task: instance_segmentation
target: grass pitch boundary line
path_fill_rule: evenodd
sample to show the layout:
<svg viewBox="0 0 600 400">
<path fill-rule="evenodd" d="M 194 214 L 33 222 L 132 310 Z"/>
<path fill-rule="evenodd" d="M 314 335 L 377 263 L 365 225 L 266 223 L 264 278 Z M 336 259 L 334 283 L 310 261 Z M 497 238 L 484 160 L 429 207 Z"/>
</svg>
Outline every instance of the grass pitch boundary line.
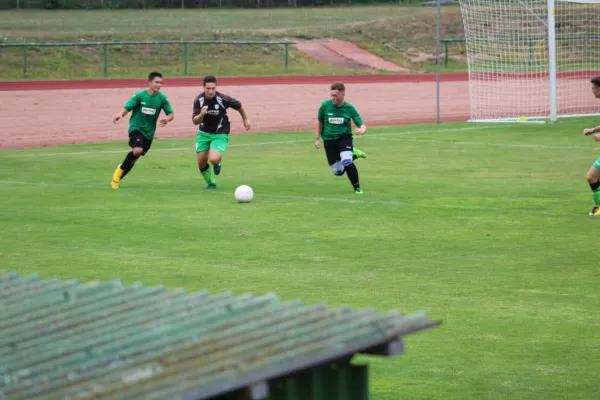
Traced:
<svg viewBox="0 0 600 400">
<path fill-rule="evenodd" d="M 392 200 L 370 200 L 364 197 L 358 198 L 353 198 L 317 196 L 285 195 L 259 192 L 258 197 L 263 197 L 268 199 L 299 200 L 306 202 L 331 202 L 361 205 L 376 205 L 400 207 L 432 209 L 449 209 L 463 211 L 484 211 L 511 214 L 524 214 L 563 217 L 576 217 L 587 216 L 587 213 L 556 213 L 543 210 L 502 208 L 502 207 L 481 206 L 439 205 L 430 205 Z M 80 189 L 93 189 L 114 191 L 107 185 L 94 185 L 80 184 L 31 182 L 11 180 L 0 180 L 0 183 L 14 185 L 20 185 L 38 187 Z M 118 189 L 126 191 L 152 191 L 169 192 L 192 193 L 207 193 L 231 196 L 233 203 L 233 191 L 207 191 L 197 186 L 189 189 L 179 188 L 166 188 L 154 187 L 150 188 L 142 187 L 130 187 Z M 353 193 L 349 196 L 355 196 Z M 364 196 L 368 196 L 367 192 Z"/>
<path fill-rule="evenodd" d="M 367 137 L 374 137 L 400 135 L 429 134 L 452 132 L 487 129 L 496 129 L 506 127 L 501 124 L 497 125 L 455 128 L 432 130 L 419 130 L 369 134 L 359 139 L 361 140 Z M 49 157 L 57 156 L 106 154 L 123 153 L 127 149 L 119 150 L 98 150 L 78 151 L 70 152 L 70 151 L 51 153 L 34 153 L 10 155 L 4 157 L 9 158 Z M 294 139 L 296 140 L 273 141 L 248 143 L 232 144 L 228 146 L 229 148 L 246 147 L 274 145 L 284 144 L 307 143 L 311 143 L 315 139 Z M 153 148 L 151 153 L 171 151 L 184 151 L 186 150 L 193 151 L 195 146 L 191 145 L 188 147 L 166 148 Z M 174 138 L 169 138 L 163 140 L 176 139 Z"/>
<path fill-rule="evenodd" d="M 375 140 L 385 140 L 404 141 L 417 142 L 441 144 L 458 145 L 482 145 L 490 147 L 504 147 L 550 149 L 570 149 L 593 150 L 598 151 L 598 147 L 586 146 L 559 146 L 549 145 L 527 144 L 517 144 L 497 143 L 477 142 L 455 141 L 428 139 L 395 138 L 390 138 L 372 137 Z M 363 139 L 370 139 L 371 137 L 366 137 Z"/>
</svg>

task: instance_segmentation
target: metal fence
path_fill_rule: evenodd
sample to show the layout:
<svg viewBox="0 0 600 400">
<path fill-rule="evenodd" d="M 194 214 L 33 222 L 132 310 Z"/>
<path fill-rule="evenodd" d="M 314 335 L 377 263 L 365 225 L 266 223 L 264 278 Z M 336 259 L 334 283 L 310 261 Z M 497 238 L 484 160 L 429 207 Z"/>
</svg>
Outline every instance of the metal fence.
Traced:
<svg viewBox="0 0 600 400">
<path fill-rule="evenodd" d="M 523 48 L 526 48 L 527 54 L 526 63 L 531 66 L 536 58 L 535 49 L 541 41 L 542 44 L 548 42 L 545 36 L 540 37 L 495 37 L 475 39 L 471 39 L 471 41 L 484 42 L 492 42 L 503 41 L 512 43 L 515 42 L 521 42 Z M 573 56 L 577 51 L 581 52 L 578 46 L 571 46 L 572 42 L 577 41 L 600 41 L 600 36 L 588 35 L 567 35 L 563 36 L 557 36 L 556 38 L 558 45 Z M 466 51 L 466 38 L 448 38 L 439 40 L 444 47 L 444 65 L 448 67 L 449 57 L 449 44 L 460 44 L 463 50 Z M 582 61 L 585 61 L 585 54 L 580 55 Z"/>
<path fill-rule="evenodd" d="M 112 46 L 131 45 L 135 46 L 148 45 L 183 45 L 183 51 L 182 57 L 183 61 L 183 76 L 188 75 L 188 58 L 190 45 L 283 45 L 283 57 L 284 70 L 287 71 L 289 62 L 289 45 L 297 42 L 290 41 L 207 41 L 198 40 L 194 41 L 149 41 L 145 42 L 137 41 L 123 42 L 125 41 L 105 42 L 41 43 L 0 43 L 0 48 L 23 48 L 23 65 L 22 63 L 23 78 L 27 78 L 28 70 L 28 48 L 39 47 L 102 47 L 103 75 L 107 78 L 109 69 L 108 47 Z"/>
<path fill-rule="evenodd" d="M 221 7 L 238 8 L 268 8 L 291 7 L 302 7 L 336 5 L 396 4 L 412 5 L 419 4 L 421 0 L 0 0 L 0 9 L 124 9 L 177 8 L 185 9 L 192 8 L 217 8 Z"/>
</svg>

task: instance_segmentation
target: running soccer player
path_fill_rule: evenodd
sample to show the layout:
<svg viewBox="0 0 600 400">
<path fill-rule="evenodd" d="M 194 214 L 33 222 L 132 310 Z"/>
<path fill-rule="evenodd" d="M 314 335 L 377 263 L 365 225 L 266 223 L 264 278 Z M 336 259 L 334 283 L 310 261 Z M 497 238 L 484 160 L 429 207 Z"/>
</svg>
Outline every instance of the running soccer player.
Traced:
<svg viewBox="0 0 600 400">
<path fill-rule="evenodd" d="M 588 171 L 586 177 L 592 191 L 595 206 L 589 214 L 591 216 L 600 216 L 600 158 L 598 158 Z M 592 87 L 592 92 L 597 99 L 600 99 L 600 76 L 591 79 Z M 596 142 L 600 142 L 600 125 L 593 128 L 584 129 L 584 135 L 588 136 L 594 134 L 594 138 Z"/>
<path fill-rule="evenodd" d="M 209 75 L 204 78 L 203 84 L 204 88 L 203 92 L 194 99 L 192 120 L 195 125 L 199 125 L 196 138 L 196 145 L 197 161 L 200 172 L 207 184 L 206 189 L 216 189 L 216 181 L 209 167 L 209 161 L 213 166 L 213 171 L 215 176 L 220 174 L 222 157 L 228 145 L 230 129 L 230 123 L 226 109 L 232 108 L 240 113 L 244 126 L 247 131 L 251 128 L 250 122 L 240 101 L 232 97 L 217 91 L 217 80 L 215 76 Z"/>
<path fill-rule="evenodd" d="M 318 150 L 321 146 L 322 138 L 327 160 L 335 176 L 342 176 L 345 172 L 356 194 L 363 194 L 363 190 L 360 188 L 359 173 L 353 161 L 359 158 L 367 158 L 365 153 L 353 147 L 352 121 L 356 125 L 355 134 L 359 136 L 364 134 L 367 129 L 357 109 L 351 104 L 345 101 L 345 85 L 339 81 L 330 85 L 330 93 L 331 99 L 323 102 L 318 110 L 315 145 Z"/>
<path fill-rule="evenodd" d="M 126 156 L 123 162 L 117 166 L 117 168 L 113 174 L 111 185 L 113 189 L 118 189 L 120 181 L 129 173 L 140 156 L 144 156 L 150 150 L 155 133 L 157 121 L 162 128 L 174 119 L 173 111 L 170 103 L 166 95 L 160 92 L 162 85 L 162 75 L 158 72 L 151 72 L 148 76 L 148 88 L 133 95 L 113 120 L 116 123 L 130 112 L 132 112 L 129 122 L 129 127 L 128 131 L 129 139 L 129 145 L 132 149 Z M 164 110 L 166 117 L 159 119 L 160 111 Z"/>
</svg>

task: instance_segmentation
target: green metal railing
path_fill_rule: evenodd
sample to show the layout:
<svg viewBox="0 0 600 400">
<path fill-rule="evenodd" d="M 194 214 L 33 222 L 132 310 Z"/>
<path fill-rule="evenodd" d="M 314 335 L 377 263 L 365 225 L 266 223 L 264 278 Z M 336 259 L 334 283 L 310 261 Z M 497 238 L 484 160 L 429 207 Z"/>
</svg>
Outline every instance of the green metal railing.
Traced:
<svg viewBox="0 0 600 400">
<path fill-rule="evenodd" d="M 499 40 L 507 40 L 528 41 L 528 65 L 532 65 L 534 45 L 534 41 L 545 40 L 547 38 L 516 38 L 518 39 L 510 38 L 491 38 L 487 39 L 471 39 L 474 41 L 483 42 Z M 440 39 L 444 46 L 444 66 L 448 67 L 449 55 L 449 43 L 466 43 L 467 40 L 464 37 L 459 39 Z"/>
<path fill-rule="evenodd" d="M 444 66 L 446 67 L 448 66 L 449 56 L 449 43 L 466 43 L 466 39 L 462 38 L 460 39 L 442 39 L 439 41 L 443 44 L 444 48 Z"/>
<path fill-rule="evenodd" d="M 498 41 L 502 40 L 507 41 L 528 41 L 528 64 L 532 66 L 533 59 L 534 47 L 535 47 L 534 43 L 541 40 L 545 41 L 548 39 L 545 37 L 532 37 L 514 38 L 508 37 L 486 38 L 474 38 L 469 40 L 476 42 Z M 467 43 L 467 38 L 453 38 L 451 39 L 440 39 L 440 41 L 444 47 L 444 66 L 448 67 L 449 55 L 449 43 Z M 600 40 L 600 36 L 565 36 L 556 38 L 557 41 L 574 40 Z"/>
<path fill-rule="evenodd" d="M 184 75 L 188 75 L 188 68 L 189 46 L 194 45 L 283 45 L 284 49 L 284 67 L 287 72 L 289 61 L 289 45 L 297 43 L 292 41 L 222 41 L 197 40 L 193 41 L 126 41 L 104 42 L 74 42 L 52 43 L 0 43 L 0 48 L 23 48 L 23 77 L 27 79 L 28 63 L 28 48 L 37 47 L 81 47 L 102 46 L 103 68 L 103 73 L 106 78 L 108 75 L 108 47 L 113 46 L 134 45 L 132 46 L 149 45 L 183 45 L 183 51 Z"/>
</svg>

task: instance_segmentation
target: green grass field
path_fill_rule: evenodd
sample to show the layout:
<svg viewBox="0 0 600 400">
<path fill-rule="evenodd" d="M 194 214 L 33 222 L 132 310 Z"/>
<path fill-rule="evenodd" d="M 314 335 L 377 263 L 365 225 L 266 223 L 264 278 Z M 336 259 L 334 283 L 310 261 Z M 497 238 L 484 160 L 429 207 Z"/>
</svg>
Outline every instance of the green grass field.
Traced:
<svg viewBox="0 0 600 400">
<path fill-rule="evenodd" d="M 18 10 L 0 12 L 0 43 L 119 41 L 203 40 L 295 40 L 333 38 L 348 40 L 360 47 L 415 72 L 430 72 L 435 70 L 435 7 L 395 6 L 335 7 L 249 10 L 244 9 L 136 10 L 66 10 L 62 11 Z M 349 74 L 358 72 L 327 66 L 291 47 L 288 71 L 284 69 L 283 45 L 223 46 L 194 45 L 189 47 L 189 75 L 196 76 L 212 73 L 222 75 Z M 104 77 L 102 47 L 29 48 L 27 56 L 27 79 L 86 79 Z M 110 46 L 108 52 L 108 76 L 112 78 L 138 77 L 150 68 L 159 69 L 170 76 L 184 76 L 183 49 L 181 45 L 155 45 L 151 46 Z M 0 48 L 0 73 L 3 79 L 23 79 L 23 48 Z M 464 37 L 459 7 L 443 7 L 442 36 L 447 38 Z M 467 71 L 463 44 L 452 44 L 448 52 L 454 57 L 443 72 Z"/>
<path fill-rule="evenodd" d="M 1 271 L 86 280 L 121 278 L 123 282 L 222 291 L 263 293 L 274 291 L 284 299 L 301 298 L 308 303 L 349 304 L 355 309 L 372 306 L 379 310 L 425 311 L 444 325 L 407 339 L 407 354 L 391 359 L 370 358 L 373 400 L 554 399 L 591 400 L 600 394 L 599 286 L 600 280 L 597 257 L 599 221 L 586 215 L 594 204 L 584 174 L 598 155 L 598 147 L 581 133 L 590 121 L 574 120 L 553 125 L 481 125 L 455 124 L 372 129 L 355 143 L 370 156 L 357 161 L 365 194 L 361 197 L 354 195 L 345 176 L 337 179 L 330 172 L 322 152 L 312 148 L 311 133 L 235 135 L 226 156 L 217 191 L 206 192 L 194 162 L 193 139 L 157 140 L 149 153 L 123 181 L 119 191 L 110 190 L 110 175 L 127 152 L 126 142 L 0 151 Z M 256 192 L 251 204 L 236 204 L 232 193 L 238 184 L 250 184 Z"/>
</svg>

